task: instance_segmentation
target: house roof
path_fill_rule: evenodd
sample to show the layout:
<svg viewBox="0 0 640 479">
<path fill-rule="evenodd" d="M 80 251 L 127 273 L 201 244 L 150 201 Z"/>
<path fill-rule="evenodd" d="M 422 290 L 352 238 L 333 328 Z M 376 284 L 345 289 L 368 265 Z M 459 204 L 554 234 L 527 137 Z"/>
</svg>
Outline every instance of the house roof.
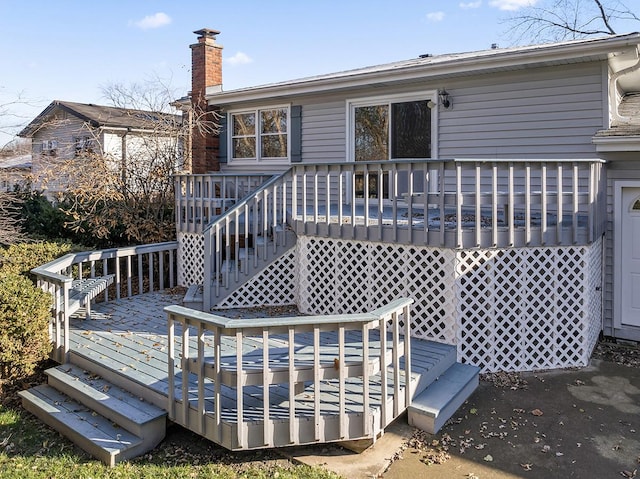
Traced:
<svg viewBox="0 0 640 479">
<path fill-rule="evenodd" d="M 629 34 L 548 44 L 506 48 L 493 48 L 488 50 L 438 55 L 422 55 L 417 58 L 386 64 L 252 87 L 211 93 L 208 97 L 211 104 L 224 105 L 234 102 L 258 100 L 322 92 L 336 91 L 363 86 L 382 86 L 392 84 L 413 82 L 426 79 L 441 79 L 501 71 L 520 70 L 533 66 L 558 65 L 588 61 L 604 60 L 613 57 L 614 53 L 626 51 L 636 52 L 640 43 L 640 33 Z M 628 67 L 628 62 L 621 62 L 619 69 Z M 635 81 L 631 88 L 640 87 L 640 81 Z"/>
<path fill-rule="evenodd" d="M 109 106 L 55 100 L 46 108 L 19 133 L 19 137 L 30 137 L 49 121 L 52 114 L 57 110 L 65 111 L 96 128 L 101 127 L 118 129 L 151 130 L 157 126 L 156 122 L 163 122 L 169 129 L 182 122 L 182 117 L 178 115 L 142 110 L 120 108 Z"/>
</svg>

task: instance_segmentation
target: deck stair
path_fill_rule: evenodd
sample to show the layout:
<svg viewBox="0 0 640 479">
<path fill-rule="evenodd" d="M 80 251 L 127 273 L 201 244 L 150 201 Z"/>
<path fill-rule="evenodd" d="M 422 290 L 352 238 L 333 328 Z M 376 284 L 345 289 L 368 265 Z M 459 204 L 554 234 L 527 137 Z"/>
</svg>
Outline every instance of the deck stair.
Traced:
<svg viewBox="0 0 640 479">
<path fill-rule="evenodd" d="M 414 398 L 408 409 L 408 424 L 435 435 L 446 422 L 476 389 L 479 383 L 480 368 L 468 364 L 454 363 L 436 380 Z"/>
<path fill-rule="evenodd" d="M 48 383 L 19 393 L 24 407 L 43 421 L 74 442 L 80 447 L 109 466 L 113 466 L 118 462 L 133 458 L 151 450 L 164 438 L 166 430 L 166 412 L 93 374 L 71 364 L 64 364 L 47 370 Z"/>
<path fill-rule="evenodd" d="M 223 256 L 220 268 L 214 272 L 214 276 L 211 280 L 211 289 L 212 307 L 231 294 L 289 251 L 296 246 L 296 235 L 288 226 L 279 225 L 271 229 L 272 233 L 267 236 L 252 236 L 250 247 L 239 247 L 236 252 L 230 250 L 229 258 Z M 197 310 L 204 311 L 204 298 L 203 285 L 191 285 L 184 296 L 183 305 Z"/>
</svg>

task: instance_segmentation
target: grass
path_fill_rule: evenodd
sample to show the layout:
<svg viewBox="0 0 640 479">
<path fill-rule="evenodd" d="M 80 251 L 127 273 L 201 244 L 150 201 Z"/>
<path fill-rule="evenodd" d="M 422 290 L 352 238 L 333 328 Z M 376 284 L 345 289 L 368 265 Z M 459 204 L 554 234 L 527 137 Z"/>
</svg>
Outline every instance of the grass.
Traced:
<svg viewBox="0 0 640 479">
<path fill-rule="evenodd" d="M 177 426 L 171 427 L 164 441 L 153 451 L 137 459 L 119 464 L 113 468 L 109 468 L 86 454 L 70 442 L 19 408 L 0 406 L 0 479 L 117 479 L 121 478 L 154 479 L 200 478 L 217 479 L 255 478 L 260 479 L 337 479 L 336 475 L 322 469 L 293 464 L 271 451 L 255 451 L 240 453 L 231 453 L 200 437 Z"/>
</svg>

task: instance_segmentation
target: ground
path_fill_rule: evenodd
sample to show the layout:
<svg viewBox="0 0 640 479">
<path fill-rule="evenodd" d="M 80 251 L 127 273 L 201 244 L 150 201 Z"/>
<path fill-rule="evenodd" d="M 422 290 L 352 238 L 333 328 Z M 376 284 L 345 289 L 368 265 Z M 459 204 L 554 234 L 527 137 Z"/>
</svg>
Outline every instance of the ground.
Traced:
<svg viewBox="0 0 640 479">
<path fill-rule="evenodd" d="M 392 479 L 412 477 L 486 479 L 509 478 L 556 478 L 577 477 L 581 478 L 636 477 L 640 463 L 640 348 L 601 342 L 597 346 L 591 366 L 587 368 L 521 374 L 507 373 L 484 375 L 479 388 L 436 436 L 416 431 L 384 475 L 384 479 Z"/>
</svg>

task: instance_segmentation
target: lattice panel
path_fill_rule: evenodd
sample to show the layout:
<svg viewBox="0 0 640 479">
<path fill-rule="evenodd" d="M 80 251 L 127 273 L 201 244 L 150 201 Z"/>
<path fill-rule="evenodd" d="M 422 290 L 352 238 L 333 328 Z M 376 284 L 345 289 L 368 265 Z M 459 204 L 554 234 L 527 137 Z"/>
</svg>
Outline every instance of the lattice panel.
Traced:
<svg viewBox="0 0 640 479">
<path fill-rule="evenodd" d="M 300 236 L 298 240 L 299 277 L 298 305 L 301 311 L 312 314 L 330 314 L 357 313 L 369 311 L 399 297 L 412 297 L 415 301 L 412 307 L 412 334 L 417 337 L 436 340 L 452 344 L 456 337 L 454 279 L 454 251 L 446 249 L 409 247 L 397 244 L 339 240 Z"/>
<path fill-rule="evenodd" d="M 279 306 L 296 304 L 296 255 L 294 249 L 273 262 L 226 298 L 219 302 L 215 307 L 226 308 L 240 308 L 266 306 Z"/>
<path fill-rule="evenodd" d="M 204 284 L 204 235 L 196 233 L 177 233 L 178 249 L 178 284 L 182 286 L 189 286 L 195 284 Z"/>
<path fill-rule="evenodd" d="M 586 354 L 584 358 L 584 364 L 588 364 L 591 354 L 597 343 L 602 329 L 602 299 L 603 279 L 602 275 L 603 269 L 603 238 L 601 238 L 590 247 L 587 256 L 586 274 L 587 276 L 587 292 L 586 296 L 588 305 L 587 310 L 588 317 L 587 344 Z"/>
<path fill-rule="evenodd" d="M 601 240 L 589 247 L 520 248 L 495 250 L 470 250 L 458 252 L 456 268 L 457 275 L 456 284 L 458 327 L 458 357 L 463 361 L 481 366 L 485 371 L 521 371 L 586 365 L 600 330 L 598 322 L 601 299 L 595 292 L 601 281 Z"/>
</svg>

